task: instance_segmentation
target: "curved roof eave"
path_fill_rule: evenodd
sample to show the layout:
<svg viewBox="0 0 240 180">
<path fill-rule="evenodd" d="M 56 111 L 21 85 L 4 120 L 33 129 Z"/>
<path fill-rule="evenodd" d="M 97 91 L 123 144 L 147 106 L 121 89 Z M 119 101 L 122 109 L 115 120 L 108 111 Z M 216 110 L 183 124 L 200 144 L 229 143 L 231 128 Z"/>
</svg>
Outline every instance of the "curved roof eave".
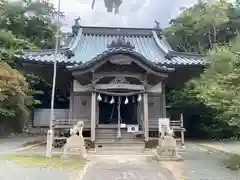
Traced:
<svg viewBox="0 0 240 180">
<path fill-rule="evenodd" d="M 107 50 L 99 54 L 91 60 L 85 63 L 81 64 L 77 64 L 74 66 L 68 67 L 69 70 L 72 71 L 84 70 L 89 69 L 92 67 L 94 67 L 94 65 L 102 61 L 106 60 L 108 57 L 119 54 L 123 54 L 134 57 L 137 61 L 139 61 L 152 70 L 156 72 L 171 72 L 175 70 L 174 68 L 169 68 L 165 66 L 161 66 L 149 60 L 139 53 L 133 50 L 124 48 L 114 48 Z"/>
</svg>

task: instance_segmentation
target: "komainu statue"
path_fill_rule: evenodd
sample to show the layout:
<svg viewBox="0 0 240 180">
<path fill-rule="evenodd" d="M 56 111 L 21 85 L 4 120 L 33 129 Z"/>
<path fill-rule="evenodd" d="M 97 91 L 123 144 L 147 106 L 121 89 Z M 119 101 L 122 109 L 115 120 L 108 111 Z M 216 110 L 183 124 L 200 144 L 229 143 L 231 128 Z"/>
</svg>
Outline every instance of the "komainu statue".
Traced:
<svg viewBox="0 0 240 180">
<path fill-rule="evenodd" d="M 160 137 L 158 142 L 157 153 L 160 156 L 170 156 L 175 157 L 177 155 L 176 150 L 176 141 L 173 136 L 173 130 L 167 125 L 162 125 L 160 131 Z"/>
<path fill-rule="evenodd" d="M 174 132 L 173 129 L 172 129 L 167 125 L 162 125 L 161 128 L 160 133 L 161 131 L 160 137 L 163 138 L 165 136 L 169 136 L 173 137 L 174 136 Z"/>
<path fill-rule="evenodd" d="M 69 154 L 79 154 L 82 158 L 86 158 L 86 151 L 84 143 L 84 139 L 82 133 L 84 125 L 85 124 L 81 121 L 79 121 L 74 127 L 70 129 L 70 133 L 71 135 L 67 140 L 66 144 L 64 146 L 64 154 L 65 156 Z"/>
<path fill-rule="evenodd" d="M 70 135 L 73 136 L 71 135 L 75 135 L 79 134 L 79 136 L 82 136 L 82 132 L 84 124 L 82 121 L 80 121 L 72 128 L 70 128 Z"/>
</svg>

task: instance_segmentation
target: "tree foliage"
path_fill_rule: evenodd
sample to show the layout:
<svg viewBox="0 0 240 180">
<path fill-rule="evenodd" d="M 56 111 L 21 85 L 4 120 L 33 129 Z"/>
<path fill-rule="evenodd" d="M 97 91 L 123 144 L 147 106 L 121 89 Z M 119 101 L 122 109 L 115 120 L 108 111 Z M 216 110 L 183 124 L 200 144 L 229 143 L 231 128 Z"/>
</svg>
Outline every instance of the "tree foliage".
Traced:
<svg viewBox="0 0 240 180">
<path fill-rule="evenodd" d="M 0 116 L 11 116 L 13 117 L 17 115 L 20 110 L 24 116 L 27 115 L 27 106 L 32 105 L 32 100 L 31 96 L 29 96 L 30 92 L 28 83 L 27 82 L 25 77 L 15 69 L 11 68 L 8 64 L 2 61 L 0 61 L 0 68 L 1 66 L 0 77 Z"/>
<path fill-rule="evenodd" d="M 53 22 L 56 12 L 52 4 L 45 2 L 26 0 L 20 0 L 16 2 L 5 2 L 3 9 L 4 9 L 2 14 L 0 23 L 0 27 L 9 31 L 10 31 L 19 38 L 25 39 L 30 41 L 36 45 L 42 48 L 54 48 L 54 38 L 55 38 L 54 34 L 56 27 Z"/>
<path fill-rule="evenodd" d="M 0 70 L 0 120 L 7 119 L 15 120 L 12 124 L 13 125 L 18 128 L 13 130 L 20 130 L 24 121 L 25 121 L 29 111 L 33 106 L 35 104 L 40 104 L 39 100 L 33 98 L 38 94 L 42 94 L 45 90 L 41 88 L 45 81 L 33 74 L 30 74 L 24 71 L 20 64 L 22 64 L 18 61 L 18 57 L 23 51 L 23 49 L 53 48 L 54 40 L 54 32 L 56 27 L 53 23 L 53 19 L 56 12 L 51 4 L 44 2 L 25 0 L 20 0 L 16 2 L 0 0 L 0 5 Z"/>
<path fill-rule="evenodd" d="M 0 48 L 1 46 L 0 53 L 0 59 L 4 61 L 12 64 L 16 58 L 16 55 L 20 55 L 22 53 L 23 49 L 32 49 L 37 48 L 36 45 L 24 39 L 18 38 L 10 31 L 7 31 L 3 29 L 4 30 L 0 30 Z"/>
<path fill-rule="evenodd" d="M 201 101 L 208 106 L 213 108 L 222 113 L 217 114 L 217 118 L 227 122 L 229 125 L 236 126 L 240 126 L 240 57 L 238 53 L 240 49 L 239 46 L 240 37 L 238 36 L 235 40 L 228 45 L 218 47 L 210 52 L 208 56 L 209 61 L 210 65 L 206 70 L 201 76 L 200 78 L 194 81 L 195 91 L 199 92 L 198 93 L 197 98 Z"/>
<path fill-rule="evenodd" d="M 197 123 L 200 128 L 200 134 L 208 137 L 223 138 L 239 135 L 240 119 L 239 115 L 240 111 L 240 84 L 239 80 L 240 78 L 240 63 L 239 46 L 240 39 L 238 35 L 240 20 L 240 15 L 239 2 L 232 4 L 225 1 L 219 1 L 213 4 L 201 3 L 201 2 L 190 8 L 183 10 L 179 17 L 171 21 L 171 26 L 164 31 L 175 50 L 187 52 L 194 52 L 205 53 L 208 61 L 208 65 L 200 77 L 187 82 L 184 89 L 172 90 L 168 96 L 169 105 L 181 109 L 184 113 L 192 127 L 187 130 L 196 133 L 196 129 L 193 128 Z"/>
<path fill-rule="evenodd" d="M 240 12 L 234 5 L 223 0 L 211 4 L 200 2 L 192 7 L 187 9 L 183 9 L 182 13 L 175 19 L 171 20 L 170 27 L 165 29 L 164 32 L 173 48 L 178 51 L 187 52 L 192 52 L 205 53 L 209 49 L 213 48 L 214 44 L 218 43 L 223 44 L 227 42 L 232 38 L 235 37 L 239 28 L 240 18 Z"/>
</svg>

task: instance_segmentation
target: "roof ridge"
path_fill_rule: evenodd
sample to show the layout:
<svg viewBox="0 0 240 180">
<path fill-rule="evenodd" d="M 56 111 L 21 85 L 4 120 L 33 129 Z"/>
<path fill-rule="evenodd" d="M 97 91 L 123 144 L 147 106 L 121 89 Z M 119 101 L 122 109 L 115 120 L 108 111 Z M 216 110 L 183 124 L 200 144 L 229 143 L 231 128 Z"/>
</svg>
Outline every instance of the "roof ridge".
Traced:
<svg viewBox="0 0 240 180">
<path fill-rule="evenodd" d="M 121 36 L 148 36 L 152 34 L 151 31 L 154 29 L 140 28 L 130 28 L 112 27 L 95 27 L 85 26 L 81 26 L 82 29 L 84 34 L 97 34 L 106 35 L 111 36 L 109 35 L 118 36 L 118 35 Z"/>
<path fill-rule="evenodd" d="M 172 50 L 170 50 L 168 54 L 168 55 L 173 56 L 182 56 L 180 55 L 184 56 L 197 57 L 203 57 L 201 58 L 207 57 L 203 54 L 192 53 L 186 52 L 179 52 Z"/>
<path fill-rule="evenodd" d="M 155 41 L 158 47 L 166 54 L 168 54 L 169 50 L 169 48 L 168 47 L 164 47 L 163 43 L 162 45 L 159 38 L 160 37 L 158 37 L 156 32 L 153 30 L 152 29 L 152 33 Z"/>
<path fill-rule="evenodd" d="M 114 27 L 106 26 L 87 26 L 81 25 L 81 28 L 90 28 L 97 29 L 101 28 L 106 29 L 124 29 L 139 30 L 154 30 L 154 28 L 143 28 L 129 27 L 123 27 L 115 26 L 117 27 L 112 26 Z"/>
<path fill-rule="evenodd" d="M 99 36 L 103 36 L 118 37 L 150 37 L 154 36 L 151 34 L 147 35 L 141 34 L 134 34 L 136 35 L 132 34 L 119 35 L 117 34 L 108 34 L 100 32 L 94 33 L 95 34 L 92 33 L 85 32 L 81 33 L 84 35 Z"/>
<path fill-rule="evenodd" d="M 51 51 L 51 53 L 55 51 L 55 49 L 51 48 L 53 49 L 39 49 L 27 50 L 23 49 L 25 50 L 22 52 L 27 53 L 50 53 Z M 62 53 L 70 49 L 66 47 L 63 48 L 61 48 L 59 49 L 59 53 Z"/>
<path fill-rule="evenodd" d="M 77 36 L 74 36 L 73 40 L 74 39 L 72 43 L 69 45 L 69 49 L 70 51 L 74 51 L 76 48 L 80 40 L 83 33 L 83 29 L 81 27 L 78 31 L 78 32 Z"/>
</svg>

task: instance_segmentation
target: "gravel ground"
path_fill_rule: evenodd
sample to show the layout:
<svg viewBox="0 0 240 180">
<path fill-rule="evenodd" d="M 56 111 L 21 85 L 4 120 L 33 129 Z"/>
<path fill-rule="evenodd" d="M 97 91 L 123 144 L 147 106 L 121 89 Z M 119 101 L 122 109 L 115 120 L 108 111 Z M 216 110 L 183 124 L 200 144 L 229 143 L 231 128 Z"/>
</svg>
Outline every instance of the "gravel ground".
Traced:
<svg viewBox="0 0 240 180">
<path fill-rule="evenodd" d="M 33 141 L 40 138 L 41 137 L 35 136 L 36 137 L 28 136 L 11 136 L 13 137 L 4 138 L 0 138 L 0 155 L 3 154 L 7 154 L 12 153 L 16 150 L 15 149 L 20 147 L 21 145 L 26 143 L 29 142 Z"/>
<path fill-rule="evenodd" d="M 222 153 L 215 151 L 209 151 L 204 148 L 203 148 L 192 143 L 190 143 L 185 146 L 187 147 L 184 151 L 186 152 L 181 152 L 181 154 L 184 158 L 184 164 L 185 180 L 240 180 L 240 172 L 235 172 L 228 169 L 224 167 L 223 162 L 223 160 L 228 158 L 229 156 L 223 153 Z"/>
<path fill-rule="evenodd" d="M 1 160 L 0 163 L 0 180 L 40 180 L 47 179 L 45 180 L 51 179 L 64 180 L 68 180 L 71 175 L 67 172 L 61 171 L 56 169 L 40 168 L 25 168 L 21 166 L 9 161 Z"/>
<path fill-rule="evenodd" d="M 203 145 L 203 146 L 211 148 L 221 150 L 219 151 L 226 152 L 232 154 L 236 154 L 240 155 L 240 141 L 228 141 L 224 142 L 204 142 L 200 144 Z"/>
<path fill-rule="evenodd" d="M 173 180 L 169 172 L 161 168 L 159 164 L 142 156 L 118 156 L 113 156 L 110 158 L 105 157 L 98 159 L 96 157 L 87 170 L 83 180 L 122 180 L 126 179 L 131 180 Z M 193 143 L 186 143 L 186 148 L 179 153 L 184 157 L 184 168 L 185 180 L 240 180 L 240 172 L 235 172 L 225 168 L 222 162 L 229 156 L 226 154 L 214 151 L 209 151 L 204 148 Z M 66 171 L 56 169 L 42 168 L 25 168 L 12 162 L 4 160 L 0 160 L 0 180 L 35 180 L 50 179 L 67 180 L 69 179 L 80 180 L 77 176 Z M 20 138 L 0 139 L 0 153 L 4 155 L 8 153 L 14 152 L 13 149 L 30 140 L 30 138 L 18 137 Z"/>
<path fill-rule="evenodd" d="M 70 173 L 66 171 L 50 168 L 26 168 L 13 162 L 5 160 L 0 160 L 0 180 L 41 180 L 46 179 L 46 180 L 50 179 L 65 180 L 78 180 L 78 173 Z M 15 137 L 1 138 L 0 141 L 0 156 L 5 156 L 9 154 L 15 154 L 15 149 L 18 148 L 23 144 L 37 139 L 38 137 L 19 136 Z M 22 153 L 18 153 L 16 154 L 21 154 Z M 41 154 L 45 154 L 45 151 L 44 153 Z"/>
</svg>

